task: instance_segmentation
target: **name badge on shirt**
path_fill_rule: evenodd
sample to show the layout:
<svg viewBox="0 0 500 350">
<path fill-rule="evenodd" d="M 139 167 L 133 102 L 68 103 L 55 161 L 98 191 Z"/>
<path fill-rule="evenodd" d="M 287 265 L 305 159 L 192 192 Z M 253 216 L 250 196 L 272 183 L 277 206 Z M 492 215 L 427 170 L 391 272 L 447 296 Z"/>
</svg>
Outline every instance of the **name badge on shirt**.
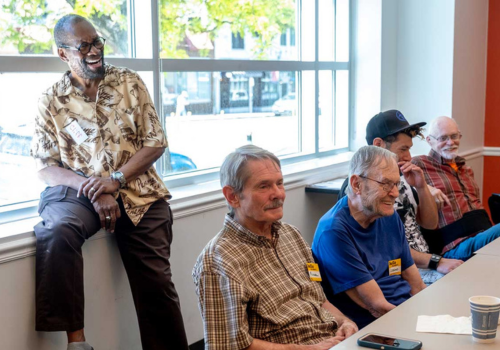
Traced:
<svg viewBox="0 0 500 350">
<path fill-rule="evenodd" d="M 316 281 L 321 282 L 322 280 L 320 273 L 318 264 L 314 263 L 307 263 L 307 267 L 311 281 Z"/>
<path fill-rule="evenodd" d="M 79 145 L 85 141 L 88 137 L 85 132 L 81 127 L 76 120 L 75 120 L 65 127 L 66 130 L 77 144 L 78 145 Z"/>
<path fill-rule="evenodd" d="M 388 262 L 389 270 L 389 274 L 390 276 L 395 275 L 401 275 L 401 260 L 400 258 L 398 259 L 392 260 Z"/>
</svg>

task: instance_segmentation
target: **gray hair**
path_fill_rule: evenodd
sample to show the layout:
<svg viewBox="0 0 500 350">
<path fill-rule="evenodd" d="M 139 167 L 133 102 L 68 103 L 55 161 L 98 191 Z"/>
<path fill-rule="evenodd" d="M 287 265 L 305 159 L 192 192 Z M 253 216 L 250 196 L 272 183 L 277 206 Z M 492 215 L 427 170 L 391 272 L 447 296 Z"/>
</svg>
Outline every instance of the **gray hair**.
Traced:
<svg viewBox="0 0 500 350">
<path fill-rule="evenodd" d="M 384 162 L 388 164 L 393 160 L 397 163 L 397 155 L 383 148 L 375 146 L 363 146 L 354 154 L 350 162 L 349 167 L 349 177 L 348 186 L 345 192 L 349 195 L 352 195 L 353 193 L 350 182 L 351 175 L 368 176 L 371 169 L 377 168 Z"/>
<path fill-rule="evenodd" d="M 247 165 L 250 160 L 272 160 L 281 170 L 281 164 L 278 158 L 272 153 L 259 147 L 252 145 L 246 145 L 241 147 L 240 147 L 226 157 L 220 169 L 220 179 L 221 187 L 228 186 L 232 188 L 236 195 L 240 195 L 242 192 L 245 184 L 251 175 L 247 170 Z M 234 215 L 234 210 L 228 203 L 228 207 L 231 215 Z"/>
</svg>

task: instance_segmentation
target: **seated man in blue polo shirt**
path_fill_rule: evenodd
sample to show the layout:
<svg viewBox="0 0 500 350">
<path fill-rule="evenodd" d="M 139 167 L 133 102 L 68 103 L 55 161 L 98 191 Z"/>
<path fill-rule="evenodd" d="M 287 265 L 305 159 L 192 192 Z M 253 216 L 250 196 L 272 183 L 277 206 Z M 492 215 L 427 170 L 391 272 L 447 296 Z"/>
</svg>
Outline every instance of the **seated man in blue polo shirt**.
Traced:
<svg viewBox="0 0 500 350">
<path fill-rule="evenodd" d="M 399 194 L 398 188 L 400 178 L 396 155 L 388 150 L 373 146 L 366 146 L 359 149 L 351 159 L 349 173 L 349 183 L 346 196 L 321 218 L 317 227 L 312 247 L 315 260 L 319 265 L 323 280 L 322 284 L 328 300 L 354 321 L 360 329 L 375 320 L 423 289 L 425 286 L 411 256 L 403 225 L 394 208 L 394 203 Z"/>
</svg>

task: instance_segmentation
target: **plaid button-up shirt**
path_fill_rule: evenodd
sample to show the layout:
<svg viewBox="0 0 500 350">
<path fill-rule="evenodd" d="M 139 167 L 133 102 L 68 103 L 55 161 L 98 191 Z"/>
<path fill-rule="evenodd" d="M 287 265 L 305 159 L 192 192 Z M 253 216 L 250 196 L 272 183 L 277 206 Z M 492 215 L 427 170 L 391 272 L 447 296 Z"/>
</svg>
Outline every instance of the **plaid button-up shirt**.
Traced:
<svg viewBox="0 0 500 350">
<path fill-rule="evenodd" d="M 431 150 L 428 156 L 418 156 L 413 158 L 412 162 L 423 170 L 426 182 L 430 185 L 439 189 L 448 196 L 452 206 L 446 205 L 439 211 L 439 228 L 446 226 L 462 218 L 465 213 L 475 210 L 485 209 L 480 200 L 479 188 L 474 178 L 473 170 L 465 164 L 465 159 L 458 156 L 454 159 L 459 171 L 455 171 L 436 151 Z M 467 237 L 459 238 L 445 246 L 443 253 L 455 247 Z"/>
<path fill-rule="evenodd" d="M 273 240 L 256 235 L 233 220 L 230 216 L 226 215 L 224 227 L 208 244 L 198 258 L 193 271 L 193 278 L 199 300 L 199 307 L 204 323 L 205 349 L 218 350 L 243 349 L 251 345 L 254 338 L 281 344 L 315 344 L 335 335 L 337 324 L 333 315 L 321 306 L 326 300 L 320 282 L 311 282 L 306 264 L 314 262 L 310 248 L 305 242 L 296 228 L 284 223 L 274 222 L 272 232 Z"/>
<path fill-rule="evenodd" d="M 71 84 L 68 71 L 63 75 L 62 79 L 46 91 L 39 100 L 38 113 L 35 122 L 35 131 L 32 143 L 31 154 L 35 158 L 38 170 L 51 166 L 62 167 L 87 176 L 106 177 L 118 170 L 143 147 L 167 147 L 168 143 L 152 100 L 141 78 L 134 72 L 128 69 L 105 65 L 105 77 L 99 84 L 96 102 L 91 100 Z M 119 190 L 126 212 L 136 226 L 150 206 L 159 199 L 169 199 L 171 195 L 154 168 L 152 167 L 132 181 L 128 182 L 125 188 Z M 82 142 L 77 142 L 68 129 L 70 124 L 78 127 L 84 135 Z"/>
</svg>

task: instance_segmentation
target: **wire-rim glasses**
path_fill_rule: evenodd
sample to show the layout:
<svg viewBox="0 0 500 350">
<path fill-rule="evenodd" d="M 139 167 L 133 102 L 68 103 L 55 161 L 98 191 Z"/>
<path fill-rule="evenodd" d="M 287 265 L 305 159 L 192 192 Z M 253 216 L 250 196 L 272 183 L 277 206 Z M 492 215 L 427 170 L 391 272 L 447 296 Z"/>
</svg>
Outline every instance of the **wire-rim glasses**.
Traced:
<svg viewBox="0 0 500 350">
<path fill-rule="evenodd" d="M 462 138 L 462 134 L 460 132 L 458 133 L 457 133 L 449 135 L 444 135 L 436 137 L 432 135 L 428 135 L 433 138 L 439 142 L 446 142 L 450 139 L 454 141 Z"/>
<path fill-rule="evenodd" d="M 394 187 L 395 185 L 398 190 L 401 183 L 401 181 L 394 182 L 390 181 L 382 182 L 365 176 L 359 175 L 358 174 L 359 177 L 370 180 L 376 182 L 381 185 L 382 189 L 387 192 L 390 192 Z"/>
</svg>

